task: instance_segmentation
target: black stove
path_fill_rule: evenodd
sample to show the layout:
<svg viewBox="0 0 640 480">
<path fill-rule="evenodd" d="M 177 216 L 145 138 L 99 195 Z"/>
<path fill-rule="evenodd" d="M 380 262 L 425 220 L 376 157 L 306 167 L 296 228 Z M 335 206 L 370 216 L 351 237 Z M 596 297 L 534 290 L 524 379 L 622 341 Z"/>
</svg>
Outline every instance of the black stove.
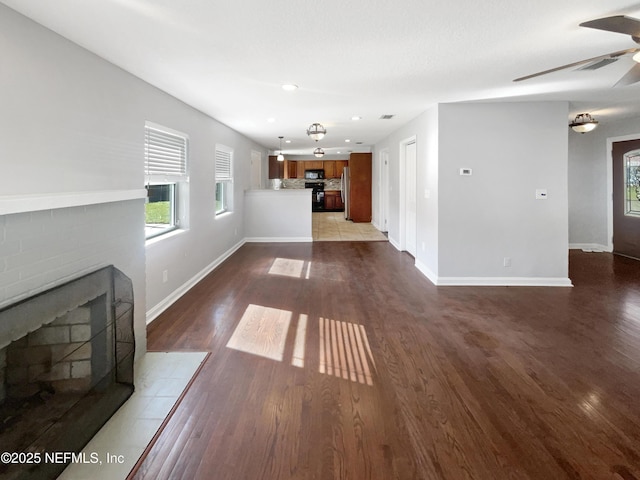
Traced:
<svg viewBox="0 0 640 480">
<path fill-rule="evenodd" d="M 324 211 L 324 182 L 305 182 L 305 188 L 312 188 L 312 211 L 316 212 L 320 211 Z"/>
</svg>

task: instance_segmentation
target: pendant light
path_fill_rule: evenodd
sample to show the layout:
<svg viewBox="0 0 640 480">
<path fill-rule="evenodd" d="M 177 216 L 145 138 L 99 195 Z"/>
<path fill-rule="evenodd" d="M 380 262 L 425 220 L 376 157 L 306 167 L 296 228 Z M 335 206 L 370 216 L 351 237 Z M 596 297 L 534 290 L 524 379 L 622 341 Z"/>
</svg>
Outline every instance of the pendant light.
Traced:
<svg viewBox="0 0 640 480">
<path fill-rule="evenodd" d="M 317 141 L 322 139 L 326 134 L 326 130 L 325 127 L 318 123 L 313 123 L 313 124 L 309 126 L 306 133 L 310 137 L 317 142 Z"/>
<path fill-rule="evenodd" d="M 277 161 L 281 161 L 280 162 L 284 161 L 284 157 L 282 151 L 282 142 L 283 136 L 279 136 L 278 138 L 280 139 L 280 152 L 277 156 Z"/>
<path fill-rule="evenodd" d="M 323 149 L 318 147 L 318 148 L 315 149 L 313 153 L 315 156 L 316 157 L 320 158 L 323 157 L 324 153 Z"/>
<path fill-rule="evenodd" d="M 596 128 L 598 124 L 598 121 L 594 120 L 589 113 L 581 113 L 576 116 L 573 122 L 569 125 L 575 132 L 582 133 L 590 132 Z"/>
</svg>

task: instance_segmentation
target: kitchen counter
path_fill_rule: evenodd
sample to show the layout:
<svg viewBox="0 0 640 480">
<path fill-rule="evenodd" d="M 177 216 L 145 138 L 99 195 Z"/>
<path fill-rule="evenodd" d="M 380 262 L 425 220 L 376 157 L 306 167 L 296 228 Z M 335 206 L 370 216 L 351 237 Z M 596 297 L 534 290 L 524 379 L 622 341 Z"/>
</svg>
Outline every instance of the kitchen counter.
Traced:
<svg viewBox="0 0 640 480">
<path fill-rule="evenodd" d="M 312 236 L 311 189 L 281 188 L 282 189 L 245 190 L 245 236 L 247 241 L 252 242 L 312 242 Z"/>
</svg>

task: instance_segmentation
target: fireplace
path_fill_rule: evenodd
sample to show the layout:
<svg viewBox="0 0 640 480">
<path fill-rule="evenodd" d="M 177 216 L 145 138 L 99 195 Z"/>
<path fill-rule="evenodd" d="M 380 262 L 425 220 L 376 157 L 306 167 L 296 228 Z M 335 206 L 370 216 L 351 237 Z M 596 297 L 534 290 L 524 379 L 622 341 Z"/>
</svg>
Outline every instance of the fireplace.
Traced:
<svg viewBox="0 0 640 480">
<path fill-rule="evenodd" d="M 44 459 L 46 455 L 58 452 L 79 452 L 133 392 L 134 333 L 133 328 L 133 290 L 131 280 L 111 265 L 80 277 L 0 310 L 0 452 L 27 452 L 41 454 L 32 458 Z M 0 464 L 0 477 L 10 479 L 55 478 L 67 464 L 41 461 L 33 463 Z"/>
</svg>

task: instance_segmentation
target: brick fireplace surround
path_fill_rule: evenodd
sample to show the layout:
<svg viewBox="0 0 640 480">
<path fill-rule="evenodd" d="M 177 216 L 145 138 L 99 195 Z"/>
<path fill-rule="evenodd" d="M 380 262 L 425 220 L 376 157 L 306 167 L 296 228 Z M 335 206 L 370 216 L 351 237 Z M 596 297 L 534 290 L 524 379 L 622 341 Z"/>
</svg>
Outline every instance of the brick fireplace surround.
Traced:
<svg viewBox="0 0 640 480">
<path fill-rule="evenodd" d="M 134 333 L 133 328 L 133 290 L 131 280 L 113 266 L 108 266 L 0 310 L 0 452 L 79 452 L 82 448 L 133 392 Z M 28 465 L 0 465 L 0 477 L 13 479 L 54 478 L 65 468 L 64 464 L 41 463 Z"/>
</svg>

